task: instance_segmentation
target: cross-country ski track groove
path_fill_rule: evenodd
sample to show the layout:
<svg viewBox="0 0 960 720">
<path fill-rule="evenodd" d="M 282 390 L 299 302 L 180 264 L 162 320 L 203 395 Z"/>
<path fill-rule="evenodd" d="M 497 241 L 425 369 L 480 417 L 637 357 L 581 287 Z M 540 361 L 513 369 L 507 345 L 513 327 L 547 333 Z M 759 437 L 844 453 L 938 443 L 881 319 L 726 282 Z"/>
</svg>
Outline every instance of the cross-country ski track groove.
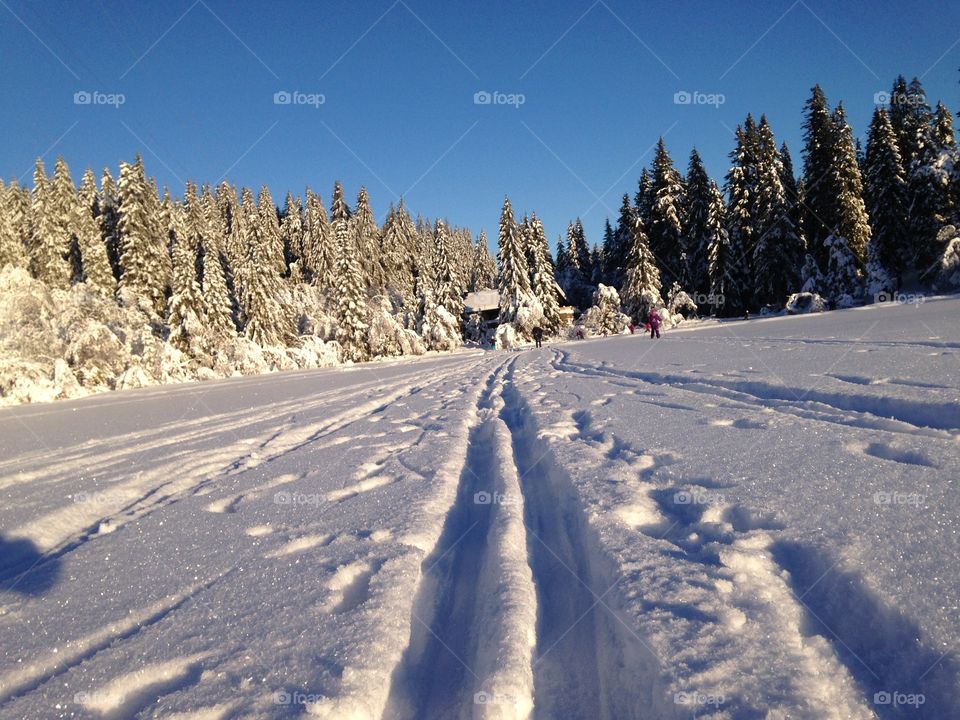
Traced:
<svg viewBox="0 0 960 720">
<path fill-rule="evenodd" d="M 652 656 L 641 640 L 614 611 L 617 579 L 596 556 L 586 519 L 562 473 L 549 460 L 550 449 L 537 438 L 527 404 L 512 386 L 515 358 L 501 365 L 490 375 L 478 406 L 478 424 L 472 428 L 455 504 L 449 511 L 438 547 L 423 561 L 423 574 L 412 615 L 410 643 L 394 675 L 385 718 L 635 718 L 652 689 L 646 680 Z"/>
<path fill-rule="evenodd" d="M 620 608 L 622 573 L 601 545 L 576 487 L 554 455 L 530 403 L 541 393 L 538 385 L 521 390 L 516 378 L 520 357 L 514 356 L 492 371 L 477 406 L 478 421 L 471 431 L 455 502 L 447 516 L 440 541 L 425 561 L 412 617 L 410 642 L 393 676 L 384 720 L 415 718 L 687 718 L 692 709 L 669 703 L 669 673 L 643 636 L 649 613 L 680 613 L 697 622 L 716 623 L 719 618 L 698 614 L 697 608 L 644 601 L 632 616 Z M 821 695 L 803 699 L 807 718 L 830 712 L 852 717 L 900 718 L 898 711 L 873 704 L 873 694 L 886 687 L 917 686 L 927 694 L 923 717 L 948 718 L 956 669 L 949 658 L 939 665 L 935 652 L 917 641 L 917 630 L 905 613 L 876 599 L 856 574 L 841 569 L 826 549 L 781 538 L 786 528 L 774 518 L 738 505 L 677 505 L 672 498 L 686 485 L 663 485 L 655 471 L 676 461 L 669 453 L 650 456 L 594 428 L 590 412 L 574 412 L 575 434 L 567 437 L 609 460 L 632 462 L 660 521 L 630 526 L 661 544 L 678 572 L 686 566 L 719 580 L 735 572 L 740 579 L 722 612 L 750 617 L 756 633 L 791 650 L 792 675 L 821 679 Z M 744 698 L 728 700 L 730 717 L 752 717 L 760 709 Z M 553 358 L 554 368 L 600 377 L 614 374 L 591 368 L 574 368 L 562 356 Z M 790 678 L 773 674 L 770 682 L 790 682 Z M 718 533 L 718 520 L 733 529 Z"/>
</svg>

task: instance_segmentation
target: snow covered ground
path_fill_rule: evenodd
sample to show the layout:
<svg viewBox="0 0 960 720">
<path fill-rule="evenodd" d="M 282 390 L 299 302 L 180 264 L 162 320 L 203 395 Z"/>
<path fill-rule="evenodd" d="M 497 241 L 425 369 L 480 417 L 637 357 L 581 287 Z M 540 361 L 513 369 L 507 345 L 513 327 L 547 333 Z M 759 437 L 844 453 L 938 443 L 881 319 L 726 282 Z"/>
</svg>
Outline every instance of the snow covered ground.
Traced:
<svg viewBox="0 0 960 720">
<path fill-rule="evenodd" d="M 955 479 L 960 460 L 960 298 L 908 306 L 886 305 L 820 315 L 733 322 L 666 334 L 658 343 L 640 335 L 568 343 L 517 352 L 476 351 L 409 361 L 130 391 L 0 413 L 0 718 L 278 718 L 306 715 L 334 718 L 956 718 L 960 692 L 960 539 Z"/>
</svg>

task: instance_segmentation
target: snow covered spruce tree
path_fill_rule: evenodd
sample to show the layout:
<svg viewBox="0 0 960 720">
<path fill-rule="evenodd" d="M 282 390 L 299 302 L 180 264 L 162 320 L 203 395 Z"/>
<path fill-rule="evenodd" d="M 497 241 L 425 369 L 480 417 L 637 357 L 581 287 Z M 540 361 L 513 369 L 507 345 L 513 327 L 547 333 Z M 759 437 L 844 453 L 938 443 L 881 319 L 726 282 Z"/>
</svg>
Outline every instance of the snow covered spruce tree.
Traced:
<svg viewBox="0 0 960 720">
<path fill-rule="evenodd" d="M 382 255 L 380 251 L 380 232 L 372 211 L 368 194 L 365 187 L 360 187 L 354 211 L 351 220 L 356 237 L 355 242 L 361 267 L 364 277 L 365 286 L 377 293 L 386 287 L 386 279 L 384 269 L 381 261 Z"/>
<path fill-rule="evenodd" d="M 726 178 L 726 190 L 728 198 L 725 227 L 727 241 L 724 248 L 717 247 L 716 267 L 712 276 L 721 268 L 724 276 L 722 281 L 723 291 L 717 294 L 724 297 L 721 313 L 729 316 L 741 314 L 751 306 L 754 294 L 752 268 L 752 255 L 757 236 L 756 227 L 757 195 L 757 140 L 756 125 L 749 114 L 744 125 L 736 128 L 737 145 L 730 155 L 732 164 Z"/>
<path fill-rule="evenodd" d="M 202 200 L 202 207 L 188 205 L 188 220 L 199 233 L 202 256 L 202 277 L 203 311 L 212 344 L 211 351 L 215 352 L 220 343 L 235 336 L 236 328 L 234 321 L 234 303 L 231 297 L 227 283 L 226 256 L 224 250 L 225 241 L 221 217 L 213 195 L 205 188 Z"/>
<path fill-rule="evenodd" d="M 649 214 L 654 202 L 653 191 L 653 180 L 648 170 L 644 167 L 641 172 L 640 178 L 638 182 L 638 189 L 634 199 L 636 209 L 641 221 L 645 224 L 649 222 Z"/>
<path fill-rule="evenodd" d="M 456 284 L 449 255 L 449 235 L 444 223 L 438 219 L 434 228 L 434 258 L 435 272 L 432 277 L 422 276 L 418 282 L 419 307 L 417 329 L 428 349 L 435 350 L 453 350 L 462 345 L 462 319 L 463 309 L 461 296 Z"/>
<path fill-rule="evenodd" d="M 682 219 L 682 212 L 684 200 L 684 190 L 682 180 L 674 166 L 661 136 L 658 142 L 653 167 L 651 190 L 652 202 L 645 225 L 649 239 L 651 250 L 656 258 L 666 285 L 681 280 L 682 259 L 685 252 L 683 244 Z"/>
<path fill-rule="evenodd" d="M 593 295 L 593 304 L 584 314 L 582 322 L 585 327 L 596 334 L 607 335 L 620 334 L 625 330 L 630 320 L 628 316 L 621 312 L 620 298 L 615 288 L 600 283 Z"/>
<path fill-rule="evenodd" d="M 590 252 L 581 220 L 577 217 L 576 221 L 568 224 L 564 269 L 559 274 L 558 280 L 569 302 L 580 309 L 588 306 L 592 292 Z"/>
<path fill-rule="evenodd" d="M 661 303 L 661 286 L 660 273 L 644 232 L 643 223 L 639 216 L 634 214 L 632 221 L 632 238 L 627 260 L 626 278 L 621 293 L 624 308 L 634 323 L 640 323 L 649 311 Z"/>
<path fill-rule="evenodd" d="M 530 340 L 532 330 L 542 319 L 542 310 L 531 289 L 524 238 L 514 219 L 513 212 L 509 199 L 505 198 L 500 219 L 498 257 L 498 287 L 500 298 L 499 326 L 497 333 L 497 346 L 502 347 L 510 347 L 516 340 Z"/>
<path fill-rule="evenodd" d="M 369 359 L 370 351 L 366 332 L 369 325 L 366 293 L 363 284 L 363 272 L 357 259 L 356 234 L 349 221 L 349 211 L 344 200 L 342 185 L 336 182 L 332 202 L 332 223 L 335 231 L 337 255 L 334 282 L 334 294 L 336 298 L 337 339 L 341 348 L 341 359 L 358 363 Z"/>
<path fill-rule="evenodd" d="M 438 304 L 444 307 L 451 316 L 456 319 L 458 323 L 463 313 L 463 305 L 462 294 L 457 282 L 450 255 L 450 235 L 443 221 L 438 220 L 435 226 L 434 249 L 434 265 L 435 273 L 433 285 L 435 289 L 435 299 Z"/>
<path fill-rule="evenodd" d="M 530 267 L 532 290 L 542 309 L 543 319 L 541 326 L 547 335 L 554 335 L 559 332 L 561 325 L 561 319 L 559 311 L 561 300 L 565 298 L 563 291 L 557 282 L 548 244 L 542 223 L 534 213 L 530 222 L 532 234 L 532 263 Z"/>
<path fill-rule="evenodd" d="M 730 241 L 726 228 L 726 208 L 721 191 L 715 181 L 711 181 L 707 226 L 708 230 L 708 254 L 709 302 L 713 316 L 723 314 L 725 310 L 726 293 L 732 278 L 738 275 L 736 267 L 740 261 L 738 257 L 731 257 Z"/>
<path fill-rule="evenodd" d="M 116 290 L 116 283 L 107 255 L 107 251 L 96 216 L 98 208 L 98 197 L 95 178 L 92 171 L 88 169 L 85 173 L 78 194 L 77 201 L 74 206 L 74 217 L 72 223 L 75 233 L 82 266 L 82 279 L 89 288 L 105 297 L 113 297 Z"/>
<path fill-rule="evenodd" d="M 626 275 L 627 258 L 632 244 L 636 214 L 635 209 L 628 194 L 623 194 L 620 213 L 615 230 L 611 232 L 608 222 L 602 248 L 602 271 L 598 279 L 608 285 L 618 287 L 622 286 Z"/>
<path fill-rule="evenodd" d="M 801 233 L 794 224 L 791 208 L 782 180 L 784 172 L 782 161 L 766 117 L 762 116 L 757 131 L 756 199 L 754 211 L 757 235 L 752 254 L 755 302 L 760 305 L 769 305 L 777 309 L 781 308 L 789 295 L 797 291 L 801 284 L 800 269 L 805 249 Z"/>
<path fill-rule="evenodd" d="M 686 250 L 686 270 L 689 281 L 687 289 L 699 295 L 705 296 L 709 291 L 709 250 L 712 234 L 716 231 L 711 225 L 711 182 L 697 151 L 694 148 L 691 152 L 686 179 L 686 193 L 684 199 L 684 212 L 683 243 Z M 625 302 L 627 297 L 623 294 Z"/>
<path fill-rule="evenodd" d="M 868 137 L 864 170 L 864 197 L 872 231 L 870 246 L 868 253 L 873 262 L 877 263 L 894 278 L 895 289 L 899 288 L 908 257 L 905 230 L 907 226 L 906 185 L 901 158 L 895 133 L 886 110 L 878 107 L 873 114 Z M 868 293 L 873 294 L 884 290 L 875 288 Z"/>
<path fill-rule="evenodd" d="M 837 188 L 831 181 L 836 157 L 835 144 L 836 135 L 826 98 L 820 86 L 816 85 L 812 90 L 812 94 L 806 105 L 804 127 L 804 170 L 803 174 L 804 206 L 803 226 L 809 251 L 821 268 L 826 267 L 828 254 L 824 241 L 837 225 Z"/>
<path fill-rule="evenodd" d="M 832 184 L 837 190 L 836 204 L 837 216 L 835 233 L 845 237 L 859 267 L 863 267 L 866 257 L 866 248 L 870 239 L 871 231 L 863 197 L 863 185 L 851 128 L 847 122 L 843 104 L 839 103 L 832 117 L 833 125 L 835 158 L 832 175 Z"/>
<path fill-rule="evenodd" d="M 140 303 L 158 320 L 165 311 L 171 271 L 171 261 L 167 245 L 167 235 L 160 216 L 160 203 L 154 189 L 146 178 L 141 158 L 138 154 L 133 164 L 121 163 L 118 193 L 119 201 L 119 222 L 118 226 L 121 248 L 120 262 L 122 273 L 120 280 L 121 293 L 127 293 L 130 300 Z"/>
<path fill-rule="evenodd" d="M 259 204 L 255 204 L 251 190 L 244 187 L 238 221 L 239 229 L 246 251 L 241 272 L 243 290 L 240 300 L 245 336 L 262 347 L 272 346 L 283 347 L 294 343 L 296 336 L 294 321 L 288 305 L 288 300 L 279 269 L 284 266 L 278 223 L 270 219 L 268 209 L 277 217 L 268 193 L 261 190 Z"/>
<path fill-rule="evenodd" d="M 7 266 L 22 267 L 26 266 L 26 254 L 20 235 L 19 228 L 14 216 L 16 211 L 16 201 L 15 196 L 18 190 L 14 188 L 8 188 L 0 180 L 0 270 Z"/>
<path fill-rule="evenodd" d="M 482 229 L 476 242 L 472 258 L 468 290 L 472 292 L 494 287 L 496 283 L 496 263 L 489 251 L 488 241 L 485 231 Z"/>
<path fill-rule="evenodd" d="M 319 195 L 308 188 L 306 192 L 306 212 L 305 216 L 303 265 L 309 282 L 327 292 L 332 288 L 336 253 L 335 254 L 334 239 L 325 208 Z"/>
<path fill-rule="evenodd" d="M 65 165 L 59 158 L 54 182 L 47 178 L 42 161 L 38 158 L 35 165 L 33 190 L 30 215 L 32 232 L 28 248 L 31 272 L 38 279 L 55 288 L 68 288 L 72 278 L 72 269 L 69 261 L 71 246 L 70 220 L 72 213 L 72 186 L 68 189 L 65 184 L 70 177 Z"/>
<path fill-rule="evenodd" d="M 198 229 L 193 221 L 196 209 L 192 213 L 188 208 L 199 204 L 195 186 L 188 183 L 185 193 L 186 208 L 178 204 L 170 215 L 169 231 L 172 242 L 172 292 L 169 299 L 168 308 L 169 343 L 194 359 L 203 356 L 208 345 L 203 338 L 206 325 L 204 314 L 202 289 L 197 277 L 197 255 L 199 248 Z"/>
<path fill-rule="evenodd" d="M 0 270 L 6 265 L 21 267 L 28 267 L 27 249 L 30 239 L 30 195 L 28 189 L 20 187 L 15 178 L 8 186 L 4 187 L 0 194 Z"/>
<path fill-rule="evenodd" d="M 285 277 L 288 272 L 284 250 L 284 242 L 281 232 L 278 212 L 268 187 L 263 185 L 258 195 L 256 207 L 256 218 L 248 218 L 254 221 L 256 236 L 262 245 L 260 250 L 262 257 L 279 277 Z"/>
<path fill-rule="evenodd" d="M 939 231 L 950 222 L 953 213 L 951 185 L 952 175 L 956 165 L 956 145 L 953 135 L 952 121 L 948 112 L 939 111 L 940 121 L 936 125 L 927 105 L 911 109 L 917 116 L 911 125 L 916 129 L 914 154 L 907 174 L 908 218 L 914 268 L 922 272 L 940 256 L 944 248 L 938 240 Z"/>
<path fill-rule="evenodd" d="M 105 168 L 102 174 L 100 187 L 97 219 L 101 235 L 106 248 L 108 258 L 115 280 L 119 281 L 122 274 L 120 259 L 122 250 L 119 227 L 120 218 L 119 213 L 119 198 L 116 184 L 109 170 Z"/>
<path fill-rule="evenodd" d="M 391 205 L 384 223 L 381 245 L 383 255 L 382 262 L 385 272 L 387 285 L 390 290 L 395 313 L 410 312 L 416 307 L 415 282 L 409 244 L 409 239 L 404 231 L 404 221 L 395 208 Z"/>
<path fill-rule="evenodd" d="M 288 192 L 285 200 L 280 227 L 280 232 L 283 244 L 285 257 L 285 264 L 289 271 L 290 279 L 296 283 L 303 282 L 305 278 L 305 238 L 303 210 L 301 200 Z"/>
</svg>

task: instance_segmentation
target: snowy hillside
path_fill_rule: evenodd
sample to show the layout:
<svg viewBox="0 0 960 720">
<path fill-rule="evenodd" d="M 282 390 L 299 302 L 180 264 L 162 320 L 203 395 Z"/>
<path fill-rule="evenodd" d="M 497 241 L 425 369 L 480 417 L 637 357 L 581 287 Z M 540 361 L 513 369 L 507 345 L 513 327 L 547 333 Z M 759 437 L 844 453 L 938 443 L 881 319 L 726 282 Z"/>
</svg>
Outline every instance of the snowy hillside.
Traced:
<svg viewBox="0 0 960 720">
<path fill-rule="evenodd" d="M 955 718 L 960 688 L 960 550 L 955 470 L 960 464 L 960 298 L 670 330 L 658 342 L 641 335 L 569 342 L 517 352 L 489 351 L 136 390 L 0 412 L 0 718 L 516 718 Z"/>
</svg>

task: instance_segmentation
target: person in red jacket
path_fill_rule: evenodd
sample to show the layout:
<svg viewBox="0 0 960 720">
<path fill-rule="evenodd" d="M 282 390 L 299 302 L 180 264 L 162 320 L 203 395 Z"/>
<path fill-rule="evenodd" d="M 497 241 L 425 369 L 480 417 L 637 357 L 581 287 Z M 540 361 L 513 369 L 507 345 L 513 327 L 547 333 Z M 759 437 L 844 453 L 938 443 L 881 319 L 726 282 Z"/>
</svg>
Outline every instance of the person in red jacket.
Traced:
<svg viewBox="0 0 960 720">
<path fill-rule="evenodd" d="M 660 337 L 659 327 L 662 319 L 655 308 L 651 310 L 648 319 L 648 323 L 650 328 L 651 338 L 652 340 L 655 336 L 658 340 Z"/>
</svg>

